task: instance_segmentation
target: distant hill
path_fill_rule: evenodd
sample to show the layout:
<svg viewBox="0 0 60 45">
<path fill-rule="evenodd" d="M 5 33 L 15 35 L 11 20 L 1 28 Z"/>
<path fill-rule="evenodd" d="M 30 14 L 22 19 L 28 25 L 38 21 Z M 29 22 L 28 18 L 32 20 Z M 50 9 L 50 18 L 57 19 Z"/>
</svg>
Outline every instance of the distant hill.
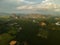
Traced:
<svg viewBox="0 0 60 45">
<path fill-rule="evenodd" d="M 0 16 L 7 16 L 12 14 L 6 13 L 0 13 Z"/>
<path fill-rule="evenodd" d="M 31 14 L 33 13 L 26 14 L 22 13 L 24 14 L 20 13 L 14 13 L 18 16 L 26 16 L 31 15 L 29 16 L 34 16 L 38 15 L 39 16 L 43 15 L 48 16 L 60 16 L 60 14 L 56 12 L 55 14 L 54 12 L 50 14 L 46 14 L 44 13 L 49 13 L 47 12 L 43 13 L 45 14 L 37 14 L 35 13 Z M 10 16 L 14 14 L 12 13 L 1 13 L 0 11 L 0 16 Z"/>
</svg>

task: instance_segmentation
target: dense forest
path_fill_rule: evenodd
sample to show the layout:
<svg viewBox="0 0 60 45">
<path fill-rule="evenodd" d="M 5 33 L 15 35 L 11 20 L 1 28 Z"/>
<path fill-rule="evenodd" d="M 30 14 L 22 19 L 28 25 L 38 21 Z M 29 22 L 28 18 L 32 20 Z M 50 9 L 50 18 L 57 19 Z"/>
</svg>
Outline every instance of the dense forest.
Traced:
<svg viewBox="0 0 60 45">
<path fill-rule="evenodd" d="M 16 43 L 16 45 L 26 45 L 24 44 L 29 45 L 60 45 L 60 17 L 58 16 L 46 16 L 42 15 L 44 16 L 40 16 L 40 18 L 32 18 L 28 17 L 30 18 L 16 16 L 11 16 L 7 17 L 3 16 L 5 17 L 0 17 L 0 45 L 10 45 L 10 42 L 14 40 L 14 41 L 18 41 Z M 38 17 L 39 17 L 39 16 L 38 15 Z"/>
</svg>

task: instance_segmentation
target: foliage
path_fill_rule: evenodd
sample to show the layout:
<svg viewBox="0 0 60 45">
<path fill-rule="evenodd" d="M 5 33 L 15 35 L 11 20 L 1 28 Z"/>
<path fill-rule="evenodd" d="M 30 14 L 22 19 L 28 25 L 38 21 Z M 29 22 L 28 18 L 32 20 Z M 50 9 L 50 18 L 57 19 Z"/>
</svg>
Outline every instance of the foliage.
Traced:
<svg viewBox="0 0 60 45">
<path fill-rule="evenodd" d="M 60 40 L 59 42 L 60 38 L 60 26 L 56 25 L 55 26 L 55 22 L 58 22 L 55 20 L 55 16 L 54 18 L 52 17 L 44 19 L 40 18 L 35 19 L 31 18 L 27 18 L 29 19 L 24 18 L 20 19 L 22 18 L 16 19 L 12 18 L 14 19 L 10 18 L 5 18 L 7 19 L 3 18 L 0 18 L 0 45 L 8 45 L 10 41 L 11 40 L 15 39 L 16 40 L 20 43 L 24 41 L 26 41 L 31 45 L 46 45 L 44 44 L 49 45 L 57 45 L 57 42 L 59 45 Z M 46 23 L 46 25 L 42 27 L 42 26 L 38 24 L 42 24 L 40 23 L 42 22 Z M 34 19 L 36 22 L 33 22 Z"/>
</svg>

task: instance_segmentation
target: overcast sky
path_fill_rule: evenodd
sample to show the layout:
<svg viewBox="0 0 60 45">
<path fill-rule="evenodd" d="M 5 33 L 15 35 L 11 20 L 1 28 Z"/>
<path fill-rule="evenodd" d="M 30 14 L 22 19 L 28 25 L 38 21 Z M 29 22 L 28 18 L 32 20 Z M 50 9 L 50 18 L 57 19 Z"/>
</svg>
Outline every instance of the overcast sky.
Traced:
<svg viewBox="0 0 60 45">
<path fill-rule="evenodd" d="M 43 11 L 47 12 L 49 11 L 50 12 L 60 12 L 60 0 L 0 0 L 0 12 L 15 13 L 15 12 L 18 13 L 31 13 L 29 12 L 33 13 L 36 12 L 34 13 L 38 12 L 36 13 L 45 12 Z"/>
</svg>

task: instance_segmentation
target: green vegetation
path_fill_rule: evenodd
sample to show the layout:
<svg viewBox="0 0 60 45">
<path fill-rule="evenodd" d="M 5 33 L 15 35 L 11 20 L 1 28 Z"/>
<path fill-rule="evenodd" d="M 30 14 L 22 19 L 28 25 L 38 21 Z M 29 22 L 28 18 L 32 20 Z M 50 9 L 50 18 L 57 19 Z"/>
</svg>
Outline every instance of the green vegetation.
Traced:
<svg viewBox="0 0 60 45">
<path fill-rule="evenodd" d="M 15 39 L 16 41 L 18 41 L 17 43 L 19 42 L 21 44 L 22 42 L 27 41 L 29 45 L 57 45 L 60 44 L 60 25 L 57 25 L 55 24 L 56 22 L 60 21 L 60 20 L 57 20 L 55 18 L 57 18 L 57 17 L 53 17 L 53 16 L 51 16 L 49 17 L 49 16 L 46 17 L 46 16 L 44 16 L 45 18 L 43 18 L 41 17 L 41 18 L 31 18 L 29 17 L 29 18 L 26 18 L 24 17 L 24 18 L 20 18 L 19 17 L 15 19 L 15 17 L 8 17 L 8 18 L 6 18 L 4 17 L 4 18 L 0 18 L 0 45 L 9 45 L 9 43 L 11 40 Z M 60 17 L 58 17 L 60 19 Z M 48 17 L 48 18 L 47 17 Z"/>
</svg>

